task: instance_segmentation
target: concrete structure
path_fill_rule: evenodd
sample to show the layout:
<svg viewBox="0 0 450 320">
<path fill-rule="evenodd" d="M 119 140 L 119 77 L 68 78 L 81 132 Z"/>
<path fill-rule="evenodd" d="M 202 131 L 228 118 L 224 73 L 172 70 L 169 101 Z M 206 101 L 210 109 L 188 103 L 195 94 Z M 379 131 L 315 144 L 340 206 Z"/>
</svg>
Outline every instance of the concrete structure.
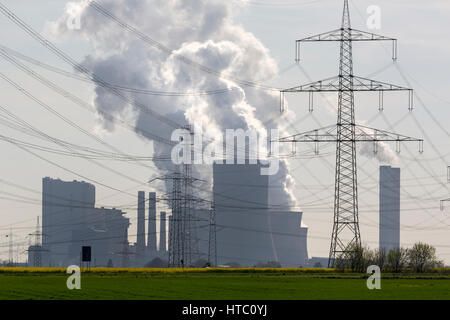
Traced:
<svg viewBox="0 0 450 320">
<path fill-rule="evenodd" d="M 91 210 L 90 216 L 85 228 L 86 230 L 83 237 L 81 237 L 83 245 L 87 245 L 92 247 L 92 266 L 106 266 L 110 258 L 114 266 L 119 266 L 121 261 L 122 261 L 121 254 L 124 244 L 128 245 L 128 235 L 129 219 L 124 217 L 125 212 L 115 209 L 108 209 L 103 207 L 101 208 L 95 208 Z M 78 252 L 79 250 L 80 244 L 76 242 L 75 247 Z"/>
<path fill-rule="evenodd" d="M 390 166 L 380 166 L 380 181 L 379 204 L 379 245 L 380 249 L 383 248 L 387 251 L 392 249 L 396 249 L 400 247 L 400 168 L 393 168 Z"/>
<path fill-rule="evenodd" d="M 72 249 L 73 241 L 77 236 L 80 230 L 85 223 L 89 212 L 94 208 L 95 202 L 95 187 L 89 183 L 74 181 L 70 182 L 62 181 L 58 179 L 44 178 L 42 188 L 42 231 L 44 235 L 42 246 L 49 250 L 49 266 L 66 266 L 69 259 L 69 253 Z"/>
<path fill-rule="evenodd" d="M 159 236 L 160 234 L 159 241 L 159 251 L 165 252 L 166 251 L 167 251 L 166 229 L 166 212 L 160 212 L 160 231 Z"/>
<path fill-rule="evenodd" d="M 71 264 L 80 265 L 81 246 L 91 246 L 92 252 L 91 266 L 103 266 L 112 265 L 116 267 L 141 267 L 157 257 L 164 261 L 168 259 L 166 250 L 158 251 L 156 247 L 156 194 L 150 192 L 149 215 L 149 233 L 154 235 L 149 240 L 150 247 L 147 251 L 145 233 L 145 191 L 138 192 L 137 229 L 137 241 L 135 245 L 130 245 L 128 239 L 129 219 L 124 217 L 125 212 L 115 209 L 95 208 L 95 188 L 92 184 L 76 181 L 62 181 L 58 179 L 43 178 L 42 219 L 42 246 L 33 245 L 28 248 L 28 256 L 29 265 L 33 265 L 40 255 L 42 266 L 66 267 Z"/>
<path fill-rule="evenodd" d="M 145 192 L 143 191 L 139 191 L 138 194 L 138 199 L 137 220 L 137 239 L 136 243 L 137 249 L 140 254 L 143 254 L 145 250 Z"/>
<path fill-rule="evenodd" d="M 168 254 L 172 245 L 172 241 L 173 237 L 172 233 L 173 231 L 173 218 L 171 214 L 168 219 L 168 246 L 167 250 Z"/>
<path fill-rule="evenodd" d="M 72 264 L 80 264 L 80 246 L 92 246 L 92 266 L 139 267 L 147 265 L 157 257 L 168 262 L 168 250 L 172 238 L 170 235 L 173 222 L 171 214 L 168 222 L 164 211 L 160 213 L 159 238 L 159 250 L 156 250 L 156 193 L 149 193 L 149 213 L 148 234 L 152 236 L 145 241 L 145 192 L 138 192 L 137 228 L 137 243 L 131 246 L 128 241 L 128 233 L 129 221 L 120 210 L 95 207 L 95 187 L 89 183 L 76 181 L 68 182 L 47 178 L 43 178 L 43 216 L 42 225 L 44 237 L 42 245 L 43 250 L 48 250 L 48 254 L 43 261 L 43 266 L 55 266 L 66 267 Z M 260 175 L 261 164 L 218 165 L 213 166 L 214 174 L 214 198 L 216 202 L 217 224 L 217 248 L 219 265 L 237 263 L 242 266 L 253 266 L 277 260 L 283 267 L 294 267 L 305 266 L 307 259 L 307 228 L 302 226 L 302 213 L 298 212 L 270 210 L 269 199 L 268 177 Z M 198 254 L 192 262 L 201 265 L 208 257 L 208 247 L 210 210 L 196 208 L 193 212 L 194 220 L 191 226 L 190 234 L 198 245 Z M 29 247 L 31 255 L 42 249 Z M 167 239 L 167 228 L 170 234 Z M 32 255 L 29 260 L 35 260 Z"/>
<path fill-rule="evenodd" d="M 266 263 L 270 261 L 278 261 L 283 267 L 299 267 L 307 264 L 307 228 L 302 226 L 302 212 L 279 211 L 271 210 L 268 202 L 269 182 L 268 176 L 260 175 L 261 164 L 214 164 L 213 168 L 214 184 L 213 191 L 216 211 L 218 265 L 226 265 L 232 263 L 237 263 L 242 266 L 253 266 L 259 263 Z M 197 213 L 204 221 L 208 221 L 208 214 Z M 200 240 L 209 238 L 202 235 Z M 207 252 L 204 247 L 200 252 Z M 204 230 L 209 228 L 198 228 Z"/>
<path fill-rule="evenodd" d="M 123 216 L 124 212 L 115 209 L 95 208 L 95 187 L 90 183 L 75 181 L 68 182 L 57 179 L 43 178 L 42 207 L 42 231 L 43 235 L 42 244 L 43 249 L 48 251 L 43 260 L 43 266 L 67 267 L 68 265 L 80 263 L 80 254 L 81 246 L 92 246 L 92 266 L 106 266 L 109 259 L 117 260 L 116 252 L 121 250 L 120 245 L 128 241 L 128 232 L 129 220 Z"/>
<path fill-rule="evenodd" d="M 148 235 L 147 248 L 150 250 L 157 250 L 157 245 L 156 218 L 156 194 L 155 192 L 151 192 L 149 193 L 148 210 Z"/>
<path fill-rule="evenodd" d="M 36 267 L 47 266 L 49 263 L 48 251 L 41 246 L 43 245 L 30 245 L 27 250 L 28 254 L 28 258 L 27 262 L 28 262 L 27 266 L 30 267 Z"/>
</svg>

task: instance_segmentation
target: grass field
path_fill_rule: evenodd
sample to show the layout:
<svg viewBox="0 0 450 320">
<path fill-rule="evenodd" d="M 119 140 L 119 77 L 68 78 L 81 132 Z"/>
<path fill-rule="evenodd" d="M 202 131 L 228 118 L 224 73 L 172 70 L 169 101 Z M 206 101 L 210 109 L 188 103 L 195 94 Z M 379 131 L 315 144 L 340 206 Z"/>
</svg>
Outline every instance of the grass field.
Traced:
<svg viewBox="0 0 450 320">
<path fill-rule="evenodd" d="M 0 269 L 0 299 L 121 299 L 162 299 L 166 300 L 203 299 L 254 299 L 258 300 L 273 299 L 297 300 L 302 299 L 439 299 L 450 300 L 450 272 L 437 272 L 426 274 L 382 274 L 381 290 L 368 290 L 366 286 L 367 274 L 340 273 L 323 269 L 304 271 L 296 269 L 275 269 L 251 270 L 247 269 L 221 270 L 202 269 L 189 271 L 160 269 L 94 270 L 88 273 L 84 271 L 81 276 L 81 290 L 68 290 L 66 286 L 67 275 L 63 269 L 55 269 L 29 270 L 24 268 L 19 272 L 8 269 Z"/>
</svg>

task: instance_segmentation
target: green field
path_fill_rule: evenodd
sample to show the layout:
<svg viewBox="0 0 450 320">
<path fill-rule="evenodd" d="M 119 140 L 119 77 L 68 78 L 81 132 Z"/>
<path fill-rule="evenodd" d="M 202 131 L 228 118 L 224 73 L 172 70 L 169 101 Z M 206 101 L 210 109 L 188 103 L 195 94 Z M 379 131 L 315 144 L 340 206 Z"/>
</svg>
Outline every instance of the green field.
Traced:
<svg viewBox="0 0 450 320">
<path fill-rule="evenodd" d="M 62 272 L 0 272 L 0 299 L 144 299 L 194 299 L 286 299 L 290 300 L 307 299 L 439 299 L 450 300 L 450 273 L 412 274 L 387 274 L 382 276 L 381 290 L 368 290 L 366 286 L 367 275 L 347 273 L 323 272 L 302 272 L 296 271 L 248 271 L 174 272 L 144 271 L 140 272 L 96 271 L 89 273 L 83 272 L 81 278 L 81 290 L 68 290 L 66 286 L 67 275 Z"/>
</svg>

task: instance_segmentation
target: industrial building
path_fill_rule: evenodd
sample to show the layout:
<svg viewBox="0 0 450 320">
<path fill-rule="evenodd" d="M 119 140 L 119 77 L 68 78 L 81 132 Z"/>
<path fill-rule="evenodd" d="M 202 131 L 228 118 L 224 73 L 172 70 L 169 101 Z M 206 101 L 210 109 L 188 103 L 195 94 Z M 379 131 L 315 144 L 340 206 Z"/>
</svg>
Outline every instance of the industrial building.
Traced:
<svg viewBox="0 0 450 320">
<path fill-rule="evenodd" d="M 156 197 L 155 193 L 150 193 L 149 220 L 148 242 L 146 242 L 145 219 L 145 192 L 138 192 L 137 243 L 133 245 L 129 244 L 128 237 L 129 219 L 123 215 L 127 214 L 121 210 L 95 207 L 95 185 L 80 181 L 64 181 L 47 177 L 42 180 L 42 245 L 38 246 L 34 245 L 29 247 L 28 252 L 29 265 L 35 265 L 37 260 L 43 266 L 65 267 L 72 264 L 80 265 L 80 251 L 82 246 L 90 246 L 92 250 L 91 266 L 114 266 L 121 267 L 142 266 L 147 262 L 156 257 L 165 258 L 168 252 L 156 250 Z M 164 233 L 164 242 L 166 237 Z"/>
<path fill-rule="evenodd" d="M 380 166 L 380 178 L 379 185 L 380 183 L 379 200 L 379 248 L 388 251 L 392 249 L 398 249 L 400 246 L 400 168 L 393 168 L 390 166 Z"/>
<path fill-rule="evenodd" d="M 131 222 L 120 209 L 95 208 L 95 185 L 80 181 L 64 181 L 57 179 L 43 178 L 42 224 L 42 246 L 29 246 L 29 264 L 33 266 L 38 261 L 43 266 L 54 266 L 65 267 L 72 264 L 80 265 L 80 251 L 82 246 L 90 246 L 92 250 L 91 266 L 138 267 L 149 266 L 156 257 L 161 261 L 168 261 L 168 250 L 170 246 L 172 218 L 163 211 L 157 213 L 157 202 L 156 193 L 150 192 L 147 199 L 144 190 L 137 193 L 137 208 L 136 225 L 131 229 L 136 230 L 136 243 L 130 244 L 128 239 Z M 302 212 L 274 210 L 269 207 L 269 177 L 261 174 L 262 164 L 214 164 L 213 169 L 214 188 L 213 195 L 216 211 L 216 236 L 218 265 L 256 266 L 276 262 L 285 267 L 294 267 L 305 266 L 308 260 L 307 249 L 307 227 L 302 225 Z M 200 263 L 208 259 L 209 241 L 209 221 L 211 210 L 194 208 L 194 217 L 189 234 L 195 244 L 192 263 Z"/>
<path fill-rule="evenodd" d="M 123 217 L 125 213 L 117 209 L 95 208 L 95 186 L 86 182 L 74 181 L 70 182 L 48 178 L 43 178 L 42 193 L 42 246 L 44 250 L 42 261 L 43 265 L 63 267 L 80 263 L 80 246 L 92 246 L 93 265 L 106 266 L 110 259 L 114 265 L 119 266 L 121 262 L 120 253 L 126 243 L 128 246 L 128 233 L 129 219 Z"/>
<path fill-rule="evenodd" d="M 139 267 L 143 267 L 151 261 L 156 258 L 167 261 L 168 257 L 167 246 L 161 246 L 161 242 L 166 243 L 167 240 L 166 216 L 165 212 L 161 212 L 157 218 L 156 193 L 154 192 L 148 192 L 148 199 L 145 198 L 145 191 L 138 191 L 137 231 L 136 236 L 138 242 L 129 250 L 134 253 L 134 259 L 131 260 L 133 266 Z M 147 219 L 145 214 L 147 205 L 148 202 L 148 212 Z M 159 233 L 157 229 L 157 221 L 160 221 Z M 158 246 L 157 239 L 159 239 L 159 251 Z M 146 226 L 145 220 L 147 220 L 147 229 Z"/>
<path fill-rule="evenodd" d="M 284 267 L 295 267 L 304 266 L 307 262 L 308 257 L 307 250 L 307 227 L 302 226 L 302 212 L 272 210 L 269 201 L 269 177 L 261 174 L 262 163 L 252 164 L 222 164 L 214 163 L 213 168 L 213 177 L 214 181 L 213 192 L 216 215 L 217 258 L 219 265 L 237 264 L 243 266 L 254 266 L 271 262 L 278 262 Z M 203 231 L 208 228 L 198 228 Z M 206 241 L 200 241 L 203 245 Z M 204 248 L 201 252 L 207 252 Z"/>
</svg>

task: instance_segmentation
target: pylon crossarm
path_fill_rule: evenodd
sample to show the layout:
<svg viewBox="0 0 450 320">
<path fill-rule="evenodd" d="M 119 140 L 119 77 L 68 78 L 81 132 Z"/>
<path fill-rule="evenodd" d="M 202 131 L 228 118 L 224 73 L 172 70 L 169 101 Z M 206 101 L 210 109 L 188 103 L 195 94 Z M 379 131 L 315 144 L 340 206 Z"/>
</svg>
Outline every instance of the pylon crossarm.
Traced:
<svg viewBox="0 0 450 320">
<path fill-rule="evenodd" d="M 336 76 L 325 79 L 298 86 L 282 90 L 281 91 L 282 93 L 297 92 L 315 92 L 334 91 L 338 91 L 339 83 L 339 76 Z"/>
<path fill-rule="evenodd" d="M 317 81 L 287 89 L 281 90 L 282 93 L 301 92 L 336 92 L 340 91 L 339 86 L 339 76 L 337 76 Z M 375 80 L 365 78 L 357 76 L 353 76 L 353 91 L 412 91 L 412 89 L 404 87 Z"/>
<path fill-rule="evenodd" d="M 351 41 L 397 41 L 397 39 L 395 38 L 389 37 L 368 32 L 355 29 L 351 28 Z"/>
<path fill-rule="evenodd" d="M 409 88 L 397 85 L 366 78 L 361 77 L 357 76 L 353 76 L 354 86 L 354 91 L 410 91 L 412 92 L 413 90 Z"/>
<path fill-rule="evenodd" d="M 350 29 L 350 39 L 348 40 L 355 41 L 395 41 L 398 40 L 394 38 L 367 32 L 351 28 Z M 325 32 L 315 35 L 307 37 L 302 39 L 296 40 L 297 43 L 304 42 L 330 41 L 343 41 L 342 34 L 342 28 L 333 30 Z"/>
<path fill-rule="evenodd" d="M 379 92 L 379 109 L 380 111 L 384 109 L 384 92 L 399 91 L 408 91 L 408 110 L 412 111 L 414 107 L 414 93 L 412 89 L 393 84 L 357 76 L 352 76 L 353 84 L 351 91 L 356 92 Z M 314 98 L 313 96 L 315 92 L 340 92 L 340 76 L 336 76 L 325 79 L 294 87 L 280 91 L 280 111 L 284 113 L 285 107 L 285 93 L 294 93 L 309 92 L 309 111 L 312 112 L 314 108 Z"/>
<path fill-rule="evenodd" d="M 346 41 L 392 41 L 392 59 L 397 61 L 397 39 L 390 37 L 380 35 L 350 28 L 342 28 L 326 32 L 312 36 L 297 40 L 296 39 L 295 46 L 295 61 L 298 62 L 301 60 L 301 56 L 300 51 L 302 42 L 315 42 L 324 41 L 328 42 L 337 41 L 335 42 Z M 344 30 L 346 30 L 345 37 L 344 36 Z"/>
<path fill-rule="evenodd" d="M 296 143 L 315 143 L 315 153 L 319 155 L 319 143 L 326 143 L 339 142 L 343 143 L 348 142 L 360 142 L 367 143 L 371 142 L 374 143 L 374 153 L 378 153 L 378 142 L 396 142 L 396 152 L 400 154 L 400 146 L 402 142 L 419 142 L 419 152 L 423 154 L 423 139 L 420 139 L 382 130 L 360 125 L 354 125 L 355 137 L 342 135 L 339 137 L 337 130 L 338 126 L 336 125 L 332 125 L 323 128 L 312 130 L 278 139 L 277 142 L 282 143 L 292 143 L 294 149 Z"/>
<path fill-rule="evenodd" d="M 315 35 L 307 37 L 302 39 L 296 40 L 296 43 L 305 42 L 327 41 L 341 41 L 342 37 L 342 32 L 341 28 L 325 32 Z"/>
<path fill-rule="evenodd" d="M 337 138 L 337 125 L 332 125 L 322 128 L 308 131 L 290 136 L 278 139 L 278 142 L 294 142 L 292 143 L 301 142 L 335 142 Z M 274 142 L 276 141 L 271 141 Z"/>
<path fill-rule="evenodd" d="M 338 125 L 332 125 L 323 128 L 312 130 L 278 139 L 278 142 L 339 142 L 337 141 L 345 142 L 349 142 L 353 141 L 358 142 L 423 142 L 423 139 L 420 139 L 407 136 L 378 129 L 371 128 L 366 126 L 359 125 L 355 125 L 355 139 L 346 139 L 344 136 L 338 139 L 337 130 Z"/>
<path fill-rule="evenodd" d="M 355 125 L 355 138 L 356 142 L 418 142 L 423 143 L 423 139 L 420 139 L 403 135 L 396 133 L 390 132 L 361 125 Z"/>
</svg>

